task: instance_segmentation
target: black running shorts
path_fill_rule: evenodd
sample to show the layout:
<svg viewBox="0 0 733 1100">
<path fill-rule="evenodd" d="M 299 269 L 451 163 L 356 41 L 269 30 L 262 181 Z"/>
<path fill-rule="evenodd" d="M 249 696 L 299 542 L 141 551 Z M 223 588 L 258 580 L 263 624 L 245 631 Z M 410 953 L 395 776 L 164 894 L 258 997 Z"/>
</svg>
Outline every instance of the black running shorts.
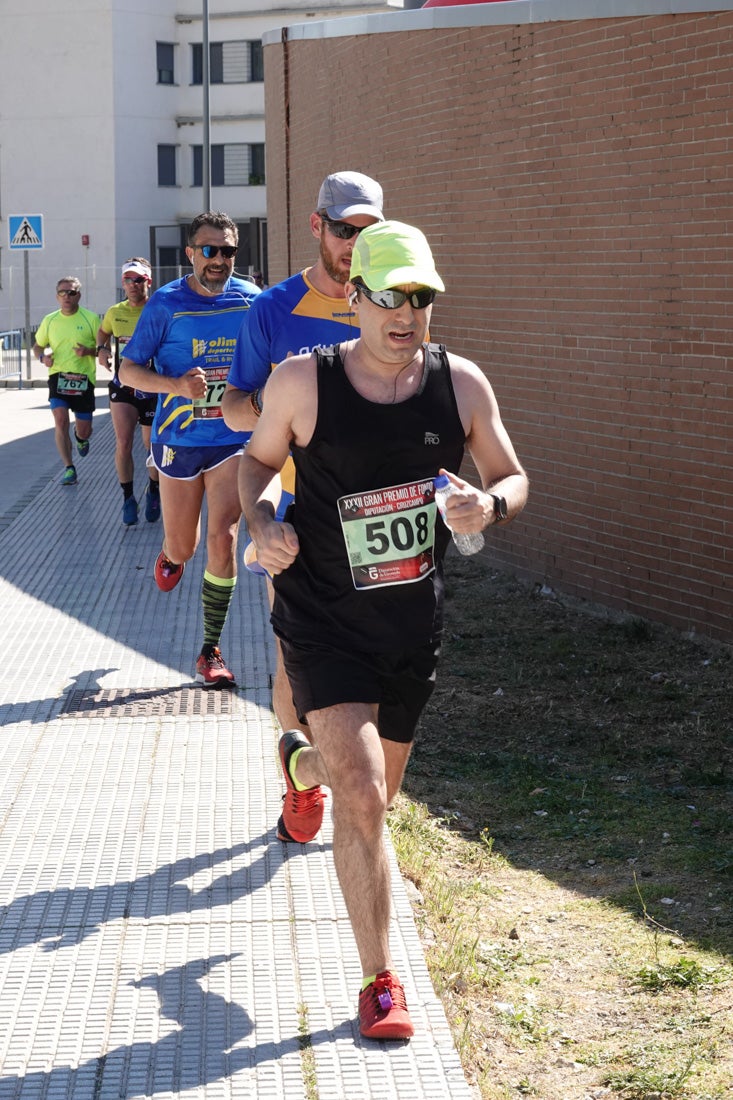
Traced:
<svg viewBox="0 0 733 1100">
<path fill-rule="evenodd" d="M 108 388 L 110 401 L 119 404 L 127 404 L 134 407 L 138 414 L 139 424 L 146 426 L 152 425 L 157 407 L 157 394 L 151 394 L 118 384 L 113 381 L 108 384 Z"/>
<path fill-rule="evenodd" d="M 76 414 L 92 414 L 95 409 L 95 393 L 94 386 L 87 375 L 55 372 L 48 377 L 49 401 L 52 408 L 64 406 Z"/>
<path fill-rule="evenodd" d="M 389 741 L 408 743 L 413 740 L 420 716 L 434 688 L 436 670 L 440 647 L 438 643 L 403 652 L 382 654 L 352 652 L 315 643 L 306 646 L 293 643 L 281 637 L 280 642 L 296 710 L 301 720 L 307 720 L 308 712 L 350 702 L 374 703 L 378 705 L 378 730 L 381 737 Z"/>
</svg>

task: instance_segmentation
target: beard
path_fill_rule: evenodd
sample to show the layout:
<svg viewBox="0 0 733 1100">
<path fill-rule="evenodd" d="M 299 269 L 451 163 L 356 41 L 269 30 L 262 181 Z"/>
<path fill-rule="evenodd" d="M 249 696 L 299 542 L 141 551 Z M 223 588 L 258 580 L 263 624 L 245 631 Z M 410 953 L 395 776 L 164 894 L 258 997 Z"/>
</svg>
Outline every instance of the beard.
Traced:
<svg viewBox="0 0 733 1100">
<path fill-rule="evenodd" d="M 231 272 L 227 271 L 222 274 L 216 274 L 211 272 L 204 268 L 200 274 L 194 272 L 194 276 L 203 288 L 212 294 L 217 294 L 222 292 L 230 277 Z"/>
<path fill-rule="evenodd" d="M 336 265 L 324 246 L 324 241 L 322 236 L 319 246 L 321 262 L 327 274 L 332 280 L 341 284 L 345 285 L 349 278 L 348 272 L 344 272 L 342 268 Z"/>
</svg>

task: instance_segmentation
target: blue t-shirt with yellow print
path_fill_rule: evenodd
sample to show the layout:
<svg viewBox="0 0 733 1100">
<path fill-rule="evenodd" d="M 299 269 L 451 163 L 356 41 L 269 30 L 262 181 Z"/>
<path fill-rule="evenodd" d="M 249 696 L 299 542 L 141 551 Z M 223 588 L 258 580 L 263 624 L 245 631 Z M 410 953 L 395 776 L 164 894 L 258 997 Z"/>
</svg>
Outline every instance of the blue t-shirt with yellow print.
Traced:
<svg viewBox="0 0 733 1100">
<path fill-rule="evenodd" d="M 306 272 L 301 272 L 264 291 L 256 300 L 244 319 L 237 343 L 228 380 L 230 384 L 248 393 L 263 386 L 276 365 L 290 356 L 310 353 L 317 347 L 329 346 L 360 335 L 355 314 L 344 297 L 332 298 L 317 291 L 308 280 Z"/>
<path fill-rule="evenodd" d="M 309 281 L 306 270 L 264 291 L 256 300 L 244 319 L 237 342 L 228 381 L 232 385 L 246 392 L 251 392 L 265 385 L 270 373 L 279 363 L 293 355 L 309 354 L 316 348 L 338 343 L 360 335 L 355 313 L 344 297 L 334 298 L 319 292 Z M 281 472 L 281 481 L 285 496 L 281 504 L 294 492 L 295 472 L 290 457 Z"/>
<path fill-rule="evenodd" d="M 201 296 L 189 288 L 186 276 L 162 287 L 153 294 L 142 312 L 132 337 L 125 347 L 124 357 L 142 365 L 152 359 L 158 374 L 178 378 L 197 366 L 203 368 L 207 377 L 207 395 L 202 401 L 160 393 L 152 431 L 152 441 L 179 446 L 218 446 L 246 441 L 251 433 L 231 431 L 221 416 L 221 401 L 243 318 L 260 291 L 253 283 L 235 278 L 230 279 L 221 293 L 212 297 Z"/>
</svg>

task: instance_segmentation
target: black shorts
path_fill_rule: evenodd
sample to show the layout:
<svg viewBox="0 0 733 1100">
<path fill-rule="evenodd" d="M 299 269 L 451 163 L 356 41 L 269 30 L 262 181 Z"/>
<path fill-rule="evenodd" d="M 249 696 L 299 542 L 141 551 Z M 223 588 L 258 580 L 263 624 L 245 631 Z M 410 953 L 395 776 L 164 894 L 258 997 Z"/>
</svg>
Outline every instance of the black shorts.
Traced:
<svg viewBox="0 0 733 1100">
<path fill-rule="evenodd" d="M 422 710 L 433 692 L 440 647 L 437 643 L 402 652 L 377 654 L 349 651 L 320 644 L 298 645 L 280 637 L 281 648 L 296 710 L 301 720 L 306 719 L 309 712 L 343 703 L 360 702 L 378 705 L 378 730 L 381 737 L 390 741 L 406 743 L 412 742 Z"/>
<path fill-rule="evenodd" d="M 128 404 L 136 408 L 140 424 L 148 426 L 152 425 L 157 405 L 157 394 L 150 394 L 110 381 L 108 385 L 110 402 Z"/>
<path fill-rule="evenodd" d="M 94 386 L 88 376 L 74 373 L 56 372 L 48 376 L 49 400 L 52 408 L 64 406 L 76 414 L 92 414 L 95 409 L 95 393 Z"/>
</svg>

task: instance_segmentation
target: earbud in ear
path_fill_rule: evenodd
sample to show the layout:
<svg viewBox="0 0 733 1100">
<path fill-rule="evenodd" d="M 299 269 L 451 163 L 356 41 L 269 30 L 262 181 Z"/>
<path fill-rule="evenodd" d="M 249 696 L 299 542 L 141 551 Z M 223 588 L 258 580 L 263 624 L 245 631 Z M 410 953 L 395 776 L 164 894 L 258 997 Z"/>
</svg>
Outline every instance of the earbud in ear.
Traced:
<svg viewBox="0 0 733 1100">
<path fill-rule="evenodd" d="M 350 294 L 348 301 L 349 299 L 349 304 L 353 306 L 356 302 L 357 298 L 357 293 L 358 292 L 354 291 Z"/>
</svg>

